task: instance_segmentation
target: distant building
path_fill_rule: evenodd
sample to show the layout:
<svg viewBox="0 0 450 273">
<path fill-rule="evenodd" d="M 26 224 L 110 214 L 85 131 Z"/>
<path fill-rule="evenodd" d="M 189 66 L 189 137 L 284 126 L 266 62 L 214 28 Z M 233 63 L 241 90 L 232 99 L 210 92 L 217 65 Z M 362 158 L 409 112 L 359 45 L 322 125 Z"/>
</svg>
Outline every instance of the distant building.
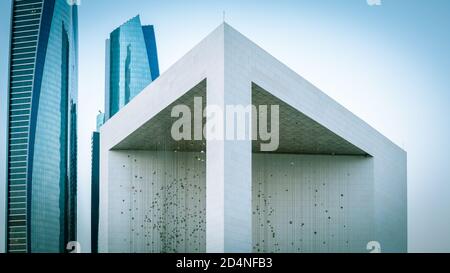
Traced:
<svg viewBox="0 0 450 273">
<path fill-rule="evenodd" d="M 106 42 L 106 97 L 105 114 L 107 120 L 121 109 L 125 105 L 148 85 L 159 76 L 159 69 L 154 29 L 153 26 L 141 26 L 140 16 L 136 16 L 125 23 L 116 29 L 110 34 L 110 38 Z"/>
<path fill-rule="evenodd" d="M 99 131 L 101 126 L 105 123 L 105 114 L 101 112 L 97 115 L 96 122 L 96 129 L 97 133 Z"/>
<path fill-rule="evenodd" d="M 105 114 L 100 112 L 97 117 L 96 131 L 92 133 L 91 146 L 91 197 L 91 253 L 98 253 L 98 232 L 99 210 L 99 159 L 100 161 L 99 155 L 100 135 L 99 131 L 104 122 Z"/>
<path fill-rule="evenodd" d="M 78 31 L 77 7 L 64 0 L 14 0 L 12 6 L 12 18 L 9 77 L 8 112 L 7 175 L 7 252 L 27 253 L 46 252 L 64 252 L 67 242 L 76 240 L 77 186 L 77 89 L 78 65 L 77 61 Z"/>
<path fill-rule="evenodd" d="M 98 227 L 99 191 L 99 162 L 100 158 L 99 151 L 100 139 L 99 128 L 148 85 L 159 76 L 159 69 L 155 36 L 153 25 L 146 26 L 142 26 L 138 15 L 125 23 L 116 29 L 110 34 L 110 38 L 106 40 L 105 87 L 105 113 L 100 113 L 97 117 L 97 131 L 92 134 L 92 159 L 91 188 L 92 194 L 91 198 L 92 204 L 91 225 L 91 248 L 93 253 L 96 253 L 98 248 Z"/>
</svg>

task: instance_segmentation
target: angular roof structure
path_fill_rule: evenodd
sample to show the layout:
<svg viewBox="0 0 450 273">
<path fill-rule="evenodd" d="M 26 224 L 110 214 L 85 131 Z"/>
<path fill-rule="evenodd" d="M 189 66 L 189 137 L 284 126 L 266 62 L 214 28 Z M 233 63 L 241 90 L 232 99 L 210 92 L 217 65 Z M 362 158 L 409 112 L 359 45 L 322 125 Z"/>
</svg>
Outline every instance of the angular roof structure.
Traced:
<svg viewBox="0 0 450 273">
<path fill-rule="evenodd" d="M 367 202 L 359 200 L 369 213 L 367 223 L 371 236 L 381 243 L 385 252 L 407 252 L 407 237 L 406 152 L 345 108 L 227 24 L 223 23 L 139 94 L 101 128 L 101 185 L 100 248 L 108 252 L 108 229 L 111 225 L 109 206 L 111 164 L 108 159 L 111 152 L 125 150 L 161 150 L 161 142 L 168 151 L 206 152 L 206 252 L 252 252 L 252 155 L 258 152 L 258 141 L 245 140 L 225 141 L 216 140 L 194 141 L 174 141 L 170 135 L 170 128 L 173 121 L 170 114 L 172 107 L 179 104 L 192 105 L 195 97 L 202 97 L 204 105 L 280 105 L 280 132 L 279 149 L 268 154 L 294 154 L 311 155 L 358 156 L 370 159 L 370 181 L 360 181 L 371 189 Z"/>
</svg>

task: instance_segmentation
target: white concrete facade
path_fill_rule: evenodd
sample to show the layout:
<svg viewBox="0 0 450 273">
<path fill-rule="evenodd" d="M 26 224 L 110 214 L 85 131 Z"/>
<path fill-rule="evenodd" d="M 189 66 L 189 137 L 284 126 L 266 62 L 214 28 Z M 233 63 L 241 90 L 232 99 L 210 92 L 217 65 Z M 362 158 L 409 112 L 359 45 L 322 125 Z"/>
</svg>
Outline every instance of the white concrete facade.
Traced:
<svg viewBox="0 0 450 273">
<path fill-rule="evenodd" d="M 293 252 L 366 252 L 365 245 L 368 241 L 379 241 L 384 252 L 407 252 L 407 196 L 406 153 L 378 132 L 228 25 L 222 24 L 130 102 L 101 128 L 100 169 L 100 217 L 99 252 L 145 252 L 149 251 L 210 252 L 258 252 L 270 251 Z M 255 84 L 329 132 L 342 142 L 364 153 L 347 157 L 315 155 L 295 155 L 287 159 L 277 154 L 264 155 L 252 152 L 252 140 L 230 141 L 206 140 L 204 166 L 197 165 L 199 176 L 205 168 L 204 177 L 193 180 L 205 185 L 204 235 L 198 234 L 204 241 L 198 248 L 180 244 L 175 248 L 168 248 L 163 234 L 158 230 L 158 243 L 167 247 L 153 248 L 131 243 L 130 226 L 117 227 L 121 213 L 118 203 L 124 201 L 118 197 L 131 191 L 128 187 L 123 193 L 118 185 L 140 173 L 123 167 L 119 154 L 144 157 L 143 163 L 134 167 L 145 172 L 145 166 L 158 165 L 151 160 L 161 160 L 152 152 L 135 151 L 148 149 L 136 143 L 130 146 L 130 136 L 137 133 L 151 137 L 152 131 L 145 131 L 146 126 L 166 108 L 205 80 L 206 104 L 224 106 L 230 104 L 248 105 L 252 103 L 252 90 Z M 262 229 L 256 226 L 258 221 L 255 210 L 258 198 L 255 193 L 261 179 L 267 184 L 293 183 L 301 174 L 288 170 L 290 179 L 264 180 L 258 167 L 273 161 L 275 166 L 289 161 L 301 165 L 306 172 L 308 166 L 326 173 L 335 179 L 337 187 L 331 187 L 326 196 L 337 196 L 324 199 L 324 206 L 339 200 L 342 189 L 353 196 L 350 210 L 341 215 L 338 209 L 334 214 L 335 218 L 343 217 L 340 226 L 334 223 L 326 233 L 334 239 L 305 235 L 306 247 L 297 237 L 302 234 L 293 227 L 290 231 L 281 225 L 272 228 L 286 233 L 275 243 L 259 249 Z M 277 204 L 277 217 L 282 217 L 290 225 L 299 224 L 299 219 L 289 220 L 291 216 L 297 215 L 301 209 L 291 215 L 282 209 L 287 205 Z M 319 230 L 312 229 L 308 230 L 324 237 L 319 231 L 329 228 L 328 223 L 313 215 L 310 219 Z M 292 201 L 288 206 L 301 207 L 313 204 L 306 198 L 302 201 Z M 146 195 L 137 201 L 150 208 L 152 200 Z M 315 174 L 317 185 L 332 181 Z M 347 248 L 346 235 L 358 239 Z M 341 231 L 346 220 L 355 229 Z M 295 186 L 296 195 L 308 188 Z M 341 171 L 337 170 L 341 159 L 349 164 L 344 164 Z M 191 159 L 199 151 L 186 151 Z M 309 156 L 313 158 L 314 165 L 307 165 Z M 182 159 L 182 165 L 187 166 L 192 163 Z M 165 174 L 172 175 L 182 178 L 179 172 Z M 341 177 L 347 169 L 350 178 Z M 186 232 L 183 242 L 191 238 Z M 188 230 L 193 227 L 185 223 L 184 228 Z M 272 186 L 268 192 L 277 190 Z M 302 181 L 311 180 L 312 175 Z"/>
</svg>

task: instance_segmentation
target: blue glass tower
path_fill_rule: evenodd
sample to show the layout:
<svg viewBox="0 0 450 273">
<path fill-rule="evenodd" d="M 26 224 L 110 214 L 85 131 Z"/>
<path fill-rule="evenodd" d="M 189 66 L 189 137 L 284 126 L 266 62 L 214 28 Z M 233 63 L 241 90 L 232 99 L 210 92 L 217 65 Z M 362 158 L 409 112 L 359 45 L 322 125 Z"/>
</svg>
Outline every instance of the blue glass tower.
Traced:
<svg viewBox="0 0 450 273">
<path fill-rule="evenodd" d="M 9 78 L 8 99 L 8 161 L 7 238 L 7 252 L 63 252 L 68 241 L 76 240 L 77 140 L 77 42 L 77 6 L 66 0 L 13 0 L 12 15 Z"/>
<path fill-rule="evenodd" d="M 107 58 L 106 67 L 107 72 L 106 87 L 106 120 L 113 116 L 117 112 L 148 85 L 159 76 L 159 71 L 155 35 L 153 26 L 142 26 L 138 15 L 125 23 L 113 31 L 106 43 Z"/>
<path fill-rule="evenodd" d="M 98 253 L 98 240 L 99 218 L 99 175 L 100 153 L 100 137 L 99 128 L 103 125 L 105 116 L 101 111 L 97 116 L 97 130 L 92 134 L 91 145 L 91 204 L 91 253 Z"/>
<path fill-rule="evenodd" d="M 100 135 L 98 131 L 92 134 L 91 150 L 92 154 L 91 161 L 91 253 L 98 253 L 98 240 L 99 218 L 99 180 L 100 146 Z"/>
<path fill-rule="evenodd" d="M 105 113 L 100 113 L 97 117 L 97 131 L 92 133 L 91 192 L 91 248 L 93 253 L 98 252 L 99 196 L 99 186 L 100 138 L 99 127 L 116 113 L 148 85 L 159 76 L 159 69 L 156 42 L 154 28 L 152 25 L 142 26 L 139 15 L 138 15 L 114 30 L 106 41 L 105 94 Z"/>
</svg>

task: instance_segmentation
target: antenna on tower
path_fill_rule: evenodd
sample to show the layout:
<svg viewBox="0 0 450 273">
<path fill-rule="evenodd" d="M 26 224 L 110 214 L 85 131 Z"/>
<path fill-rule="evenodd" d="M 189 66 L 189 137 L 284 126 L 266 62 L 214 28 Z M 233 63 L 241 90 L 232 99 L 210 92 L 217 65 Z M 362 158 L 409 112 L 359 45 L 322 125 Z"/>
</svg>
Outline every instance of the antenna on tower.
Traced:
<svg viewBox="0 0 450 273">
<path fill-rule="evenodd" d="M 223 10 L 223 23 L 225 23 L 225 18 L 226 14 L 225 10 Z"/>
</svg>

